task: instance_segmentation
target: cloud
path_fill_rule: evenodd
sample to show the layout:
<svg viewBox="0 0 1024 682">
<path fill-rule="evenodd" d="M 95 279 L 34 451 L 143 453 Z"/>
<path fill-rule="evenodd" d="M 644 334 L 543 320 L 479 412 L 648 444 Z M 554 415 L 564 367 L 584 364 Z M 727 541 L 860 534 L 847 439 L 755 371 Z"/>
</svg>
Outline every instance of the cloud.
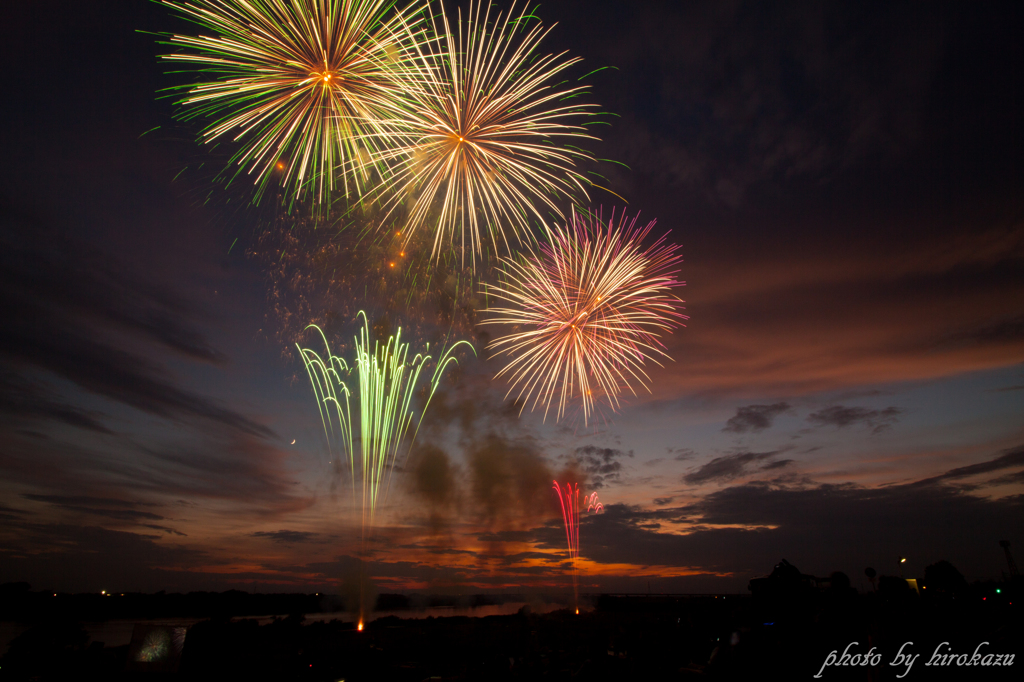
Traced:
<svg viewBox="0 0 1024 682">
<path fill-rule="evenodd" d="M 122 467 L 121 475 L 133 481 L 135 488 L 168 495 L 209 498 L 229 501 L 264 515 L 276 515 L 294 512 L 307 508 L 313 503 L 313 498 L 294 478 L 288 468 L 292 455 L 289 450 L 277 447 L 262 439 L 226 428 L 222 433 L 205 434 L 199 441 L 172 446 L 146 447 L 140 448 L 152 459 L 143 467 Z"/>
<path fill-rule="evenodd" d="M 226 360 L 187 320 L 200 314 L 197 307 L 141 278 L 135 276 L 121 263 L 45 226 L 5 212 L 0 217 L 0 282 L 9 295 L 40 312 L 57 313 L 65 319 L 83 319 L 106 327 L 114 326 L 161 345 L 191 359 L 221 364 Z"/>
<path fill-rule="evenodd" d="M 917 485 L 924 485 L 953 480 L 999 471 L 1007 468 L 1024 467 L 1024 446 L 1018 446 L 1007 450 L 1001 455 L 991 460 L 952 469 L 940 475 L 922 480 Z M 1006 483 L 1018 480 L 1021 476 L 1021 472 L 1001 477 L 992 482 Z"/>
<path fill-rule="evenodd" d="M 783 468 L 795 462 L 795 460 L 789 459 L 782 460 L 778 460 L 764 465 L 760 470 L 767 471 L 774 470 Z"/>
<path fill-rule="evenodd" d="M 784 556 L 807 573 L 823 576 L 840 569 L 852 576 L 860 575 L 866 565 L 885 572 L 896 554 L 912 557 L 918 566 L 946 558 L 972 578 L 992 575 L 998 539 L 1020 537 L 1018 519 L 1024 510 L 1024 495 L 1013 495 L 996 499 L 972 495 L 936 482 L 917 482 L 904 485 L 873 488 L 846 483 L 838 485 L 801 481 L 791 484 L 759 481 L 723 488 L 685 506 L 652 510 L 620 504 L 606 504 L 605 513 L 583 518 L 581 555 L 596 563 L 688 567 L 700 572 L 732 572 L 735 589 L 743 590 L 749 578 L 767 573 Z M 540 547 L 558 550 L 565 541 L 555 523 L 527 531 L 499 533 L 501 539 L 511 542 L 531 542 Z"/>
<path fill-rule="evenodd" d="M 658 498 L 654 498 L 653 503 L 657 506 L 665 506 L 672 503 L 675 499 L 672 497 L 662 497 Z"/>
<path fill-rule="evenodd" d="M 885 254 L 864 243 L 837 252 L 825 241 L 772 257 L 722 253 L 714 265 L 690 264 L 687 277 L 702 282 L 701 325 L 668 339 L 668 351 L 677 361 L 666 367 L 652 387 L 658 399 L 671 399 L 680 392 L 729 396 L 763 392 L 775 394 L 839 391 L 876 384 L 950 376 L 980 369 L 1016 366 L 1024 359 L 1024 340 L 1014 332 L 1019 311 L 1008 287 L 1024 287 L 1024 224 L 971 231 L 904 237 Z"/>
<path fill-rule="evenodd" d="M 289 544 L 317 542 L 323 542 L 322 537 L 320 533 L 302 531 L 288 530 L 279 530 L 275 531 L 259 531 L 251 533 L 252 537 L 271 540 L 273 542 L 281 544 Z"/>
<path fill-rule="evenodd" d="M 23 494 L 24 498 L 35 501 L 46 502 L 65 510 L 105 517 L 112 519 L 131 522 L 152 521 L 164 520 L 164 516 L 134 508 L 143 504 L 142 503 L 110 498 L 101 498 L 86 496 L 53 495 L 37 494 Z"/>
<path fill-rule="evenodd" d="M 591 487 L 595 489 L 599 489 L 610 483 L 619 481 L 623 465 L 621 460 L 625 457 L 633 458 L 635 454 L 631 451 L 625 452 L 621 450 L 612 448 L 601 448 L 591 445 L 577 447 L 574 451 L 574 456 L 579 463 L 584 472 L 588 474 Z"/>
<path fill-rule="evenodd" d="M 172 528 L 156 524 L 139 524 L 144 527 L 156 530 L 162 531 L 168 534 L 171 534 L 182 537 L 187 537 L 187 534 Z"/>
<path fill-rule="evenodd" d="M 863 425 L 871 429 L 874 434 L 889 428 L 898 421 L 898 416 L 904 411 L 899 408 L 891 407 L 880 410 L 869 409 L 860 407 L 847 407 L 840 405 L 822 409 L 809 415 L 806 420 L 819 427 L 832 426 L 836 428 L 844 428 L 855 425 Z"/>
<path fill-rule="evenodd" d="M 121 266 L 40 226 L 31 225 L 33 240 L 23 237 L 27 225 L 6 215 L 0 221 L 0 285 L 6 294 L 0 302 L 0 316 L 6 322 L 0 330 L 0 354 L 13 366 L 27 366 L 53 374 L 91 392 L 154 415 L 174 420 L 212 421 L 261 438 L 274 437 L 271 429 L 210 399 L 176 386 L 163 369 L 141 356 L 109 342 L 111 329 L 118 329 L 170 349 L 192 360 L 221 363 L 224 359 L 191 325 L 187 318 L 199 315 L 194 308 L 140 279 L 130 277 Z M 39 386 L 12 378 L 5 389 L 7 407 L 57 419 L 96 431 L 104 428 L 86 411 L 65 405 L 41 393 Z"/>
<path fill-rule="evenodd" d="M 98 420 L 96 413 L 81 409 L 59 399 L 43 383 L 30 381 L 10 371 L 6 371 L 0 368 L 0 411 L 14 416 L 20 420 L 29 419 L 49 420 L 101 434 L 113 434 L 110 430 Z"/>
<path fill-rule="evenodd" d="M 793 460 L 783 460 L 775 462 L 768 461 L 780 454 L 782 450 L 766 452 L 744 452 L 715 458 L 690 473 L 686 474 L 682 477 L 683 482 L 693 485 L 701 484 L 713 481 L 728 480 L 750 472 L 751 466 L 763 462 L 762 470 L 779 468 L 788 464 Z"/>
<path fill-rule="evenodd" d="M 30 576 L 35 589 L 97 592 L 101 589 L 131 591 L 172 590 L 186 580 L 193 586 L 210 578 L 190 572 L 210 564 L 211 560 L 205 551 L 170 542 L 164 533 L 160 535 L 141 534 L 86 525 L 22 523 L 9 530 L 4 542 L 9 550 L 0 566 L 0 582 Z"/>
<path fill-rule="evenodd" d="M 674 461 L 688 461 L 696 457 L 697 453 L 696 451 L 690 448 L 679 448 L 673 451 L 677 454 L 673 457 Z M 669 452 L 673 452 L 671 448 Z"/>
<path fill-rule="evenodd" d="M 729 419 L 722 430 L 726 432 L 741 433 L 762 431 L 772 426 L 774 419 L 780 415 L 790 410 L 790 405 L 784 402 L 779 402 L 768 405 L 751 405 L 738 408 L 736 415 Z"/>
</svg>

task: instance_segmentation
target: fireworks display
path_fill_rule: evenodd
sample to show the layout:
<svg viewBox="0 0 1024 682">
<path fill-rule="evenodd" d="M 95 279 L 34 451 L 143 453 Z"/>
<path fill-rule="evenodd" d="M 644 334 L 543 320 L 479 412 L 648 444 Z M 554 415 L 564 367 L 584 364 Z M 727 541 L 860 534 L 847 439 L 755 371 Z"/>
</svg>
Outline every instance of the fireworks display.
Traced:
<svg viewBox="0 0 1024 682">
<path fill-rule="evenodd" d="M 422 227 L 433 230 L 433 254 L 453 245 L 474 257 L 482 254 L 485 238 L 489 235 L 495 248 L 525 234 L 532 218 L 545 225 L 541 209 L 562 215 L 556 201 L 567 195 L 585 195 L 590 182 L 574 168 L 577 161 L 593 157 L 575 145 L 592 137 L 583 125 L 592 114 L 588 105 L 573 102 L 586 86 L 567 87 L 553 82 L 581 59 L 539 54 L 539 44 L 547 32 L 525 6 L 517 15 L 514 2 L 507 15 L 499 12 L 492 18 L 490 4 L 473 3 L 465 20 L 460 13 L 453 26 L 442 9 L 439 27 L 434 19 L 435 53 L 418 46 L 416 58 L 402 62 L 405 82 L 419 84 L 409 88 L 405 105 L 393 110 L 386 144 L 375 145 L 374 159 L 389 170 L 373 196 L 382 198 L 389 210 L 407 209 L 404 229 L 409 236 Z"/>
<path fill-rule="evenodd" d="M 384 344 L 371 339 L 370 325 L 365 313 L 359 313 L 364 324 L 354 342 L 355 360 L 351 366 L 342 358 L 332 355 L 325 337 L 319 332 L 325 348 L 324 357 L 309 349 L 299 347 L 315 394 L 329 447 L 346 457 L 351 471 L 354 498 L 361 500 L 361 518 L 364 538 L 373 526 L 377 507 L 386 496 L 391 472 L 403 446 L 408 451 L 446 368 L 456 360 L 452 353 L 460 345 L 472 346 L 463 340 L 440 353 L 431 377 L 426 384 L 426 399 L 417 419 L 412 401 L 421 385 L 421 375 L 432 357 L 421 352 L 409 358 L 410 343 L 401 341 L 401 329 Z M 357 418 L 353 419 L 351 405 L 353 392 L 358 406 Z M 349 384 L 354 373 L 355 381 Z"/>
<path fill-rule="evenodd" d="M 455 336 L 471 333 L 483 306 L 487 323 L 509 330 L 488 345 L 493 355 L 508 358 L 498 375 L 510 383 L 506 395 L 559 420 L 578 408 L 586 424 L 602 402 L 617 411 L 621 392 L 649 384 L 643 365 L 667 357 L 660 337 L 687 319 L 674 292 L 680 254 L 665 238 L 649 239 L 654 222 L 639 227 L 636 217 L 562 211 L 565 204 L 587 199 L 592 183 L 581 164 L 596 160 L 586 148 L 597 111 L 579 99 L 588 89 L 568 76 L 581 59 L 540 50 L 549 32 L 526 6 L 501 11 L 480 0 L 454 16 L 423 1 L 400 11 L 390 0 L 157 0 L 209 34 L 164 36 L 174 52 L 162 58 L 194 76 L 193 82 L 168 89 L 177 99 L 179 120 L 202 122 L 201 141 L 229 149 L 228 178 L 251 177 L 257 203 L 272 185 L 281 187 L 276 217 L 246 252 L 264 265 L 279 334 L 295 339 L 298 324 L 318 332 L 324 353 L 296 344 L 313 389 L 329 449 L 351 472 L 353 506 L 359 506 L 364 555 L 397 461 L 411 450 L 428 407 L 459 344 L 445 342 L 438 357 L 412 352 L 400 328 L 391 336 L 389 318 L 407 320 L 406 335 L 445 326 Z M 604 511 L 595 492 L 581 500 L 578 484 L 554 482 L 564 521 L 578 612 L 579 513 Z M 373 329 L 364 311 L 348 359 L 332 354 L 322 324 L 332 333 L 363 303 L 384 312 Z M 291 210 L 297 201 L 318 207 L 311 215 Z"/>
<path fill-rule="evenodd" d="M 423 23 L 413 12 L 394 12 L 389 0 L 254 0 L 250 2 L 160 0 L 165 5 L 213 35 L 171 35 L 166 42 L 177 51 L 162 58 L 198 75 L 201 81 L 171 89 L 183 93 L 178 102 L 181 119 L 207 121 L 200 135 L 204 143 L 231 141 L 239 144 L 230 161 L 238 171 L 253 177 L 260 197 L 274 173 L 292 197 L 308 192 L 315 202 L 327 202 L 339 182 L 345 193 L 360 190 L 370 153 L 365 146 L 383 137 L 382 112 L 393 110 L 405 91 L 393 79 L 392 71 L 423 36 L 418 27 Z"/>
<path fill-rule="evenodd" d="M 545 420 L 554 402 L 557 420 L 561 420 L 570 402 L 579 400 L 585 424 L 589 421 L 597 397 L 604 396 L 614 411 L 619 407 L 619 393 L 638 384 L 646 388 L 649 378 L 642 368 L 646 359 L 668 358 L 658 337 L 682 323 L 681 302 L 671 291 L 684 283 L 674 279 L 681 257 L 677 246 L 666 242 L 664 235 L 646 248 L 643 243 L 655 223 L 640 227 L 623 213 L 616 222 L 614 212 L 605 225 L 598 213 L 573 214 L 567 227 L 550 230 L 551 241 L 524 259 L 502 258 L 504 282 L 488 289 L 488 297 L 499 300 L 499 306 L 489 308 L 490 317 L 482 323 L 512 325 L 514 332 L 495 339 L 488 347 L 496 355 L 508 355 L 511 359 L 497 376 L 507 376 L 511 386 L 506 397 L 516 391 L 524 409 L 532 396 L 531 410 L 543 404 Z"/>
</svg>

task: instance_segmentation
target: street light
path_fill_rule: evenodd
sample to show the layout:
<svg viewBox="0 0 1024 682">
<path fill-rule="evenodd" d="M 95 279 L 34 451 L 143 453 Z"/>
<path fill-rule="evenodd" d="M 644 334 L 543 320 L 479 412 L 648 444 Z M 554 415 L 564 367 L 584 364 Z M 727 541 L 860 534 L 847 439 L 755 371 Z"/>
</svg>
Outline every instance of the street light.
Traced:
<svg viewBox="0 0 1024 682">
<path fill-rule="evenodd" d="M 900 575 L 901 579 L 903 577 L 902 566 L 907 560 L 906 557 L 900 556 L 898 556 L 898 566 L 900 571 Z"/>
</svg>

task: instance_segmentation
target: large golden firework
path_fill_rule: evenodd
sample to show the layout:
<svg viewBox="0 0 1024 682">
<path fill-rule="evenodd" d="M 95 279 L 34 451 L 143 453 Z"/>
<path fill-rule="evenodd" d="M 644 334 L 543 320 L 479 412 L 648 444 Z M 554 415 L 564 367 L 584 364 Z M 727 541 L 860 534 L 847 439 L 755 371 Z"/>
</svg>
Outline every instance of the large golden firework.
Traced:
<svg viewBox="0 0 1024 682">
<path fill-rule="evenodd" d="M 416 58 L 404 61 L 397 70 L 407 89 L 406 102 L 391 112 L 384 132 L 388 143 L 375 145 L 373 161 L 387 169 L 373 196 L 381 199 L 389 213 L 405 207 L 404 231 L 409 237 L 428 224 L 433 233 L 433 255 L 451 247 L 474 258 L 482 253 L 485 236 L 490 236 L 495 248 L 527 233 L 532 219 L 546 226 L 545 212 L 561 216 L 560 198 L 585 195 L 590 182 L 576 167 L 576 161 L 593 158 L 590 153 L 572 144 L 594 139 L 583 124 L 594 111 L 574 100 L 587 86 L 568 86 L 554 82 L 581 59 L 539 54 L 539 44 L 548 32 L 525 7 L 517 15 L 514 2 L 508 13 L 498 12 L 492 19 L 490 6 L 476 1 L 464 21 L 461 10 L 453 26 L 442 8 L 432 20 L 434 40 L 416 47 Z"/>
<path fill-rule="evenodd" d="M 200 75 L 197 83 L 172 88 L 172 92 L 185 91 L 179 100 L 181 118 L 208 120 L 200 135 L 204 143 L 231 141 L 238 144 L 229 165 L 253 177 L 259 199 L 275 173 L 290 196 L 309 194 L 316 203 L 328 202 L 338 183 L 345 193 L 361 191 L 370 151 L 366 147 L 385 137 L 387 112 L 395 110 L 405 91 L 391 72 L 424 36 L 422 19 L 415 10 L 394 11 L 390 0 L 196 0 L 189 2 L 160 0 L 188 20 L 214 33 L 200 36 L 171 35 L 165 43 L 182 50 L 162 57 Z"/>
<path fill-rule="evenodd" d="M 550 242 L 523 259 L 509 258 L 502 259 L 503 282 L 487 289 L 488 297 L 500 302 L 486 311 L 490 316 L 482 323 L 511 325 L 511 332 L 492 341 L 488 347 L 496 355 L 508 355 L 511 359 L 497 376 L 507 376 L 511 385 L 508 395 L 519 389 L 516 398 L 526 404 L 533 396 L 531 410 L 543 404 L 545 420 L 553 401 L 556 405 L 556 421 L 563 418 L 568 404 L 578 401 L 587 424 L 597 397 L 604 396 L 612 410 L 619 409 L 619 393 L 637 384 L 646 388 L 649 378 L 642 368 L 647 359 L 668 358 L 658 337 L 687 319 L 673 290 L 683 284 L 676 279 L 680 259 L 676 246 L 660 238 L 646 248 L 643 243 L 655 223 L 640 227 L 623 213 L 604 224 L 599 214 L 573 214 L 567 227 L 550 230 Z"/>
</svg>

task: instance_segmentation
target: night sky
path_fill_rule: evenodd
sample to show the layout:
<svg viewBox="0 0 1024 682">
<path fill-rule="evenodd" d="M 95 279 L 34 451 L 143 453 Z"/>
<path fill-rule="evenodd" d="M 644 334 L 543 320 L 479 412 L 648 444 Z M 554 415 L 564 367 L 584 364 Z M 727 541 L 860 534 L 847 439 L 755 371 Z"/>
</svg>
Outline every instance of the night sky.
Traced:
<svg viewBox="0 0 1024 682">
<path fill-rule="evenodd" d="M 1024 552 L 1024 87 L 1024 14 L 1019 3 L 916 3 L 606 2 L 557 0 L 537 9 L 545 24 L 558 23 L 544 45 L 584 57 L 587 69 L 614 66 L 589 78 L 592 100 L 614 116 L 595 152 L 628 165 L 602 167 L 611 187 L 682 249 L 688 324 L 666 340 L 673 362 L 652 368 L 651 393 L 632 396 L 596 430 L 509 410 L 497 361 L 467 357 L 432 407 L 412 457 L 400 464 L 370 548 L 369 571 L 379 591 L 543 590 L 568 587 L 566 542 L 551 479 L 575 470 L 605 504 L 605 514 L 584 517 L 580 544 L 584 591 L 739 592 L 783 558 L 815 576 L 842 569 L 864 588 L 863 567 L 894 574 L 901 554 L 909 576 L 945 558 L 971 579 L 997 578 L 1005 565 L 999 539 Z M 185 29 L 160 6 L 143 0 L 17 3 L 4 10 L 0 187 L 0 581 L 28 580 L 34 589 L 336 591 L 354 576 L 359 543 L 346 480 L 329 452 L 303 367 L 274 330 L 266 278 L 259 260 L 246 256 L 258 234 L 256 217 L 221 193 L 204 205 L 206 175 L 194 170 L 211 157 L 156 91 L 177 81 L 164 72 L 153 32 Z M 621 199 L 595 191 L 594 206 L 622 209 Z"/>
</svg>

